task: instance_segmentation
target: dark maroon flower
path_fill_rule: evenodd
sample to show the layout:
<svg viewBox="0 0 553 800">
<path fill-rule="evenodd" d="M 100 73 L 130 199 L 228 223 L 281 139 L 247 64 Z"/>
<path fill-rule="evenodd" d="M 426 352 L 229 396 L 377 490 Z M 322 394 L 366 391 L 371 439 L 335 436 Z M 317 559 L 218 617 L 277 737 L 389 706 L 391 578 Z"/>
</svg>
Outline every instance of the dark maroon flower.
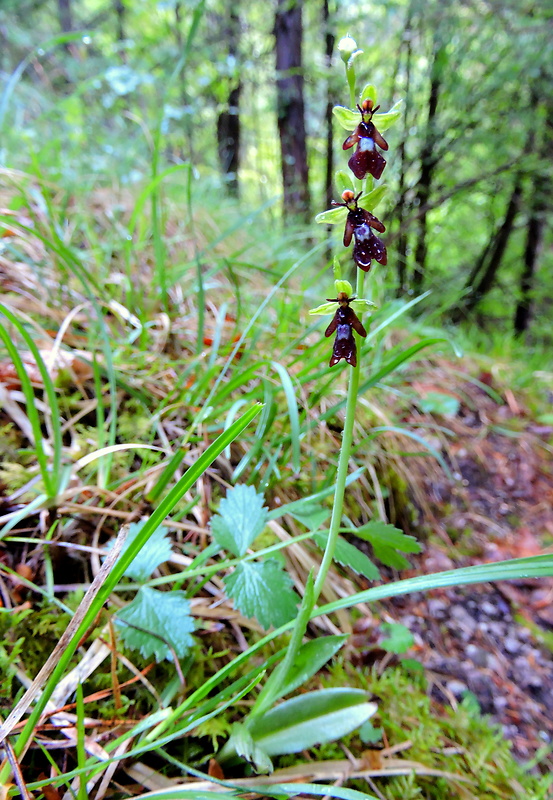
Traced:
<svg viewBox="0 0 553 800">
<path fill-rule="evenodd" d="M 333 345 L 333 351 L 328 365 L 333 366 L 343 358 L 351 365 L 355 367 L 357 363 L 357 352 L 353 329 L 362 337 L 366 337 L 367 333 L 361 322 L 349 304 L 355 298 L 349 298 L 347 294 L 341 292 L 336 299 L 326 299 L 330 302 L 339 302 L 339 307 L 325 332 L 326 338 L 336 331 L 336 336 Z"/>
<path fill-rule="evenodd" d="M 357 179 L 363 179 L 370 173 L 375 179 L 379 180 L 387 162 L 377 149 L 377 145 L 384 150 L 388 151 L 388 145 L 371 120 L 373 115 L 379 106 L 373 107 L 373 100 L 367 99 L 358 108 L 361 114 L 361 121 L 353 133 L 344 142 L 343 147 L 345 151 L 357 143 L 357 149 L 347 163 Z"/>
<path fill-rule="evenodd" d="M 353 252 L 353 258 L 358 267 L 367 272 L 370 270 L 372 258 L 383 265 L 387 264 L 387 252 L 384 242 L 372 232 L 373 228 L 380 232 L 385 232 L 385 227 L 381 221 L 367 210 L 358 206 L 357 201 L 362 193 L 355 196 L 351 190 L 345 190 L 342 195 L 342 203 L 333 202 L 333 205 L 346 207 L 348 211 L 343 241 L 345 247 L 349 246 L 353 236 L 355 240 Z"/>
</svg>

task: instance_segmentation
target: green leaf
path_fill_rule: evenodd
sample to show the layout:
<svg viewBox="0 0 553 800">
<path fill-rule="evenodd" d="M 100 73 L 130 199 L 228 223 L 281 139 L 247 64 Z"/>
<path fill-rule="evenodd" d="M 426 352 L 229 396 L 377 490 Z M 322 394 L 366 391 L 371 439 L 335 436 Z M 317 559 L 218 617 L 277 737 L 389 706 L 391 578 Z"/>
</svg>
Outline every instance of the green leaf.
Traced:
<svg viewBox="0 0 553 800">
<path fill-rule="evenodd" d="M 410 564 L 408 560 L 391 547 L 373 542 L 373 549 L 375 557 L 382 563 L 385 565 L 398 570 L 410 568 Z"/>
<path fill-rule="evenodd" d="M 357 728 L 376 712 L 377 708 L 376 704 L 367 702 L 367 694 L 360 689 L 335 688 L 306 693 L 286 701 L 272 709 L 252 723 L 250 731 L 254 740 L 269 756 L 299 752 L 315 745 L 340 739 Z"/>
<path fill-rule="evenodd" d="M 219 508 L 219 514 L 212 517 L 211 526 L 214 538 L 221 547 L 239 557 L 245 554 L 248 548 L 264 528 L 268 512 L 264 505 L 264 496 L 256 492 L 254 487 L 241 484 L 228 491 L 227 496 L 221 502 Z"/>
<path fill-rule="evenodd" d="M 370 720 L 367 720 L 361 727 L 359 733 L 362 742 L 366 744 L 375 744 L 382 740 L 383 734 L 383 728 L 375 728 Z"/>
<path fill-rule="evenodd" d="M 288 793 L 286 797 L 295 798 L 299 798 L 299 793 L 318 796 L 336 798 L 336 800 L 378 800 L 375 796 L 341 786 L 309 783 L 281 783 L 270 786 L 256 786 L 257 792 L 262 792 L 270 797 L 280 798 L 283 794 L 276 794 L 280 790 Z"/>
<path fill-rule="evenodd" d="M 146 581 L 159 565 L 169 560 L 172 554 L 171 542 L 167 535 L 167 528 L 159 526 L 154 532 L 126 569 L 124 575 L 132 578 L 137 581 Z M 124 553 L 134 541 L 148 520 L 144 519 L 136 523 L 131 523 L 121 552 Z M 113 542 L 109 542 L 107 550 L 111 549 Z"/>
<path fill-rule="evenodd" d="M 446 417 L 455 417 L 459 411 L 460 403 L 458 398 L 439 392 L 429 392 L 417 402 L 420 408 L 424 413 L 434 413 Z"/>
<path fill-rule="evenodd" d="M 377 568 L 369 558 L 354 545 L 343 538 L 339 536 L 337 539 L 334 560 L 344 566 L 351 568 L 358 574 L 363 575 L 370 580 L 378 580 L 380 576 Z M 314 534 L 314 540 L 319 547 L 324 550 L 328 539 L 328 532 L 319 532 Z"/>
<path fill-rule="evenodd" d="M 164 592 L 148 587 L 141 587 L 133 601 L 117 613 L 116 623 L 120 629 L 121 637 L 127 647 L 139 650 L 144 658 L 155 656 L 157 662 L 164 660 L 173 661 L 173 650 L 177 658 L 182 658 L 195 643 L 190 633 L 194 630 L 194 620 L 189 614 L 189 604 L 183 591 Z"/>
<path fill-rule="evenodd" d="M 329 509 L 315 502 L 306 502 L 302 508 L 295 509 L 292 513 L 292 516 L 309 529 L 313 531 L 316 530 L 327 520 L 331 513 Z"/>
<path fill-rule="evenodd" d="M 274 559 L 268 559 L 261 562 L 245 562 L 238 564 L 234 572 L 223 579 L 229 597 L 233 599 L 236 608 L 246 617 L 255 617 L 266 630 L 270 625 L 277 627 L 284 624 L 296 616 L 298 603 L 300 599 L 292 587 L 292 580 Z"/>
<path fill-rule="evenodd" d="M 388 112 L 381 113 L 377 112 L 373 117 L 373 121 L 377 129 L 382 132 L 391 127 L 401 116 L 401 110 L 402 100 L 398 100 Z"/>
<path fill-rule="evenodd" d="M 255 742 L 250 732 L 245 725 L 237 723 L 233 727 L 232 733 L 227 745 L 233 747 L 237 755 L 249 762 L 254 768 L 257 773 L 273 773 L 273 766 L 271 760 L 266 751 Z"/>
<path fill-rule="evenodd" d="M 355 129 L 361 120 L 360 114 L 358 110 L 353 111 L 350 109 L 340 105 L 334 106 L 332 110 L 339 124 L 346 130 L 351 131 Z"/>
<path fill-rule="evenodd" d="M 349 637 L 347 634 L 326 636 L 311 640 L 301 646 L 295 658 L 285 683 L 281 688 L 275 699 L 279 698 L 291 693 L 312 677 L 339 650 Z"/>
<path fill-rule="evenodd" d="M 374 545 L 384 545 L 401 551 L 405 553 L 416 553 L 421 552 L 422 547 L 416 538 L 405 534 L 394 526 L 390 524 L 380 521 L 372 521 L 356 529 L 351 529 L 358 537 L 369 542 Z"/>
<path fill-rule="evenodd" d="M 404 654 L 414 643 L 414 637 L 406 626 L 400 623 L 381 623 L 381 627 L 384 632 L 388 633 L 388 637 L 380 641 L 379 646 L 385 650 L 397 654 Z"/>
<path fill-rule="evenodd" d="M 333 224 L 338 224 L 340 223 L 345 224 L 347 213 L 347 209 L 344 207 L 336 207 L 320 213 L 316 215 L 315 220 L 316 223 Z"/>
</svg>

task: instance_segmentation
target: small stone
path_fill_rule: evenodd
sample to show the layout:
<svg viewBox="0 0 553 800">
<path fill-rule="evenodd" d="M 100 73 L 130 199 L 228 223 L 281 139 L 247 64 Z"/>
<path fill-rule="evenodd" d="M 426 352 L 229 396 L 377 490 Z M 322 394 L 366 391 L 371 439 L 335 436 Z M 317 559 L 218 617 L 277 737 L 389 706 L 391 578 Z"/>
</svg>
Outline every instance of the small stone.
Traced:
<svg viewBox="0 0 553 800">
<path fill-rule="evenodd" d="M 480 610 L 484 613 L 489 616 L 497 616 L 497 609 L 490 601 L 484 600 L 480 606 Z"/>
<path fill-rule="evenodd" d="M 503 644 L 504 649 L 511 654 L 515 654 L 521 651 L 521 645 L 519 641 L 513 637 L 509 636 L 504 639 Z"/>
<path fill-rule="evenodd" d="M 449 680 L 446 685 L 449 691 L 453 694 L 458 698 L 462 696 L 464 692 L 466 692 L 468 688 L 464 682 L 457 680 Z"/>
<path fill-rule="evenodd" d="M 427 603 L 428 611 L 429 616 L 435 619 L 443 619 L 446 615 L 447 604 L 442 600 L 438 598 L 430 598 Z"/>
</svg>

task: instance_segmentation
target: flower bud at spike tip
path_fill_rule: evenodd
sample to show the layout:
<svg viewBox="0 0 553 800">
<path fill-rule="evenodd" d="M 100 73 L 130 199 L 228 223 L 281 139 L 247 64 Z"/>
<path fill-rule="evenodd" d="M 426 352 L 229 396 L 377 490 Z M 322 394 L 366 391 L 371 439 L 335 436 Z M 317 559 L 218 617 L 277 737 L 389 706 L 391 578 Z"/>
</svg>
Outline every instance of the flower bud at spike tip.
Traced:
<svg viewBox="0 0 553 800">
<path fill-rule="evenodd" d="M 338 50 L 343 61 L 346 65 L 352 55 L 357 49 L 357 45 L 355 41 L 352 37 L 346 36 L 340 40 L 338 46 Z"/>
</svg>

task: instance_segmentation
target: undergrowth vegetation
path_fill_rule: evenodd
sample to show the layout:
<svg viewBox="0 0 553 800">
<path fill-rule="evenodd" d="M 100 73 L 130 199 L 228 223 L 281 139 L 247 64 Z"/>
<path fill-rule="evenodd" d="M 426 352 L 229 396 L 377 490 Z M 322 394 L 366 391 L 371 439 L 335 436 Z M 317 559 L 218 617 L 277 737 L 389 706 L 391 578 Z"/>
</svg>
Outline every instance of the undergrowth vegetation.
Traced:
<svg viewBox="0 0 553 800">
<path fill-rule="evenodd" d="M 369 618 L 373 601 L 410 592 L 491 580 L 552 575 L 553 561 L 548 554 L 398 579 L 422 549 L 421 530 L 429 504 L 426 488 L 433 475 L 456 478 L 448 421 L 471 395 L 460 395 L 454 370 L 494 401 L 502 402 L 500 380 L 485 382 L 462 373 L 455 337 L 410 314 L 425 296 L 390 300 L 381 272 L 370 276 L 371 328 L 357 340 L 350 358 L 328 369 L 329 344 L 319 320 L 306 312 L 334 291 L 323 249 L 301 227 L 275 230 L 262 207 L 243 208 L 198 181 L 190 165 L 162 167 L 161 119 L 152 143 L 152 177 L 132 188 L 91 183 L 61 180 L 37 162 L 30 171 L 1 168 L 0 334 L 2 615 L 2 735 L 7 754 L 0 773 L 8 795 L 44 797 L 117 797 L 330 796 L 345 799 L 546 797 L 551 781 L 535 764 L 517 765 L 497 729 L 489 725 L 469 696 L 453 709 L 435 708 L 416 663 L 375 671 L 356 669 L 349 663 L 352 612 Z M 411 640 L 399 627 L 380 643 L 392 653 L 404 654 Z M 370 97 L 351 91 L 350 112 Z M 337 274 L 336 294 L 354 302 Z M 353 51 L 345 59 L 351 89 Z M 364 183 L 360 205 L 375 188 Z M 344 388 L 354 374 L 354 390 Z"/>
</svg>

